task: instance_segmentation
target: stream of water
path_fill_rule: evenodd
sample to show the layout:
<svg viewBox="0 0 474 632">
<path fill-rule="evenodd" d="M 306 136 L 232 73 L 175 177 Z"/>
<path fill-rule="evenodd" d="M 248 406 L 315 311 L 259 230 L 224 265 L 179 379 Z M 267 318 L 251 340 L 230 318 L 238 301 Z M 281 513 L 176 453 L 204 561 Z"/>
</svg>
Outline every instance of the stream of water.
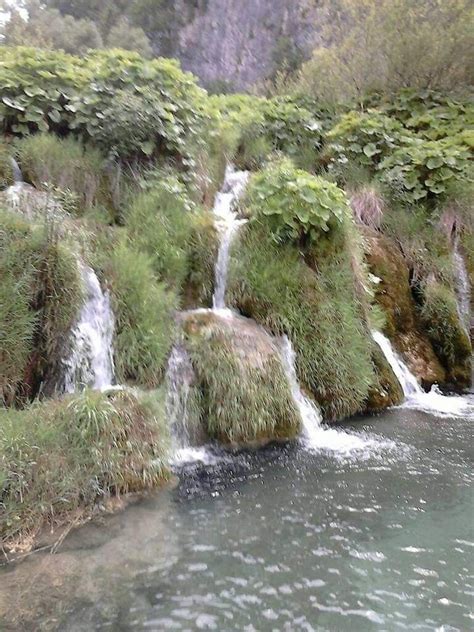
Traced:
<svg viewBox="0 0 474 632">
<path fill-rule="evenodd" d="M 77 530 L 68 537 L 56 555 L 37 553 L 17 565 L 0 568 L 0 629 L 9 632 L 54 632 L 204 630 L 261 632 L 284 631 L 465 631 L 473 629 L 473 568 L 472 425 L 468 420 L 443 418 L 403 408 L 347 424 L 344 429 L 362 437 L 368 434 L 392 445 L 391 449 L 368 450 L 363 456 L 334 451 L 309 451 L 300 443 L 241 453 L 212 465 L 194 464 L 181 469 L 179 487 L 156 493 L 119 513 Z"/>
</svg>

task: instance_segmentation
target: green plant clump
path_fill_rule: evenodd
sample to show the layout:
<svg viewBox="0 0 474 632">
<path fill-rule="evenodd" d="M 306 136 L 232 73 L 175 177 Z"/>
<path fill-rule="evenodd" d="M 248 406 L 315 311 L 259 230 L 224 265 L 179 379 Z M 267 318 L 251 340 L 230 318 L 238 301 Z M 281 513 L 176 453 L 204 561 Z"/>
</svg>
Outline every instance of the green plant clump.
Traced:
<svg viewBox="0 0 474 632">
<path fill-rule="evenodd" d="M 115 353 L 116 376 L 119 383 L 131 382 L 150 387 L 159 385 L 164 375 L 166 360 L 174 339 L 174 313 L 177 308 L 178 300 L 176 293 L 159 281 L 153 271 L 153 260 L 145 253 L 135 249 L 122 240 L 115 247 L 111 254 L 104 263 L 103 274 L 110 287 L 116 321 Z"/>
<path fill-rule="evenodd" d="M 334 184 L 322 178 L 295 168 L 289 159 L 271 164 L 252 178 L 247 195 L 247 202 L 252 222 L 265 224 L 276 242 L 292 241 L 298 243 L 317 241 L 324 233 L 341 225 L 349 212 L 347 199 L 343 191 Z"/>
<path fill-rule="evenodd" d="M 354 279 L 349 260 L 341 244 L 333 244 L 332 254 L 316 257 L 317 264 L 314 269 L 306 264 L 297 248 L 290 243 L 277 245 L 263 226 L 252 224 L 243 229 L 232 258 L 229 279 L 229 303 L 270 330 L 275 335 L 287 334 L 295 349 L 297 361 L 297 374 L 302 384 L 314 397 L 320 405 L 326 420 L 337 420 L 356 413 L 363 409 L 370 385 L 376 382 L 371 356 L 372 344 L 361 319 L 361 310 L 355 295 Z"/>
<path fill-rule="evenodd" d="M 46 523 L 52 527 L 88 515 L 98 501 L 102 504 L 111 496 L 148 489 L 156 485 L 167 476 L 167 457 L 169 438 L 164 416 L 162 397 L 154 394 L 137 396 L 125 391 L 105 393 L 86 391 L 77 396 L 35 404 L 24 410 L 0 410 L 0 529 L 3 545 L 13 544 L 28 536 L 34 536 Z"/>
<path fill-rule="evenodd" d="M 424 324 L 426 331 L 436 353 L 447 370 L 447 381 L 458 388 L 469 388 L 471 376 L 472 349 L 468 334 L 463 328 L 458 315 L 456 297 L 452 289 L 436 281 L 432 280 L 424 283 L 422 290 L 423 303 L 420 310 L 422 323 Z"/>
<path fill-rule="evenodd" d="M 76 259 L 68 246 L 59 241 L 54 228 L 45 226 L 31 226 L 13 213 L 0 212 L 0 221 L 2 228 L 0 232 L 0 332 L 0 398 L 8 405 L 35 394 L 40 384 L 54 379 L 54 375 L 66 337 L 77 313 L 82 300 L 82 285 Z"/>
<path fill-rule="evenodd" d="M 10 155 L 6 146 L 0 143 L 0 191 L 4 190 L 9 186 L 13 184 L 13 173 Z"/>
<path fill-rule="evenodd" d="M 280 351 L 265 331 L 244 320 L 228 321 L 209 314 L 192 314 L 185 319 L 184 327 L 186 342 L 196 374 L 196 386 L 200 393 L 201 418 L 204 422 L 208 436 L 225 443 L 242 444 L 272 440 L 293 438 L 299 430 L 300 420 L 282 364 Z"/>
</svg>

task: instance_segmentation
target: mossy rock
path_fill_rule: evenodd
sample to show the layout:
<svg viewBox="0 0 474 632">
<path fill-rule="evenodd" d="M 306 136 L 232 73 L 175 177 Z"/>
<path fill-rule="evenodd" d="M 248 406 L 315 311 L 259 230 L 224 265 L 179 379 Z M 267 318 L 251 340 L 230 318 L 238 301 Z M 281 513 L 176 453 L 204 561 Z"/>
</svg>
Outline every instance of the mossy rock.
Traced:
<svg viewBox="0 0 474 632">
<path fill-rule="evenodd" d="M 376 290 L 375 299 L 383 311 L 386 319 L 384 333 L 388 336 L 395 348 L 402 356 L 410 369 L 427 389 L 434 384 L 446 384 L 446 371 L 436 354 L 420 320 L 415 301 L 411 290 L 409 268 L 398 246 L 387 237 L 367 228 L 364 231 L 366 250 L 366 257 L 371 273 L 380 279 Z"/>
<path fill-rule="evenodd" d="M 367 412 L 379 412 L 389 407 L 401 404 L 403 402 L 404 396 L 401 386 L 382 352 L 378 346 L 374 346 L 372 353 L 372 358 L 378 379 L 378 383 L 370 387 L 366 405 Z"/>
<path fill-rule="evenodd" d="M 240 445 L 259 444 L 275 440 L 285 440 L 294 438 L 300 430 L 300 417 L 293 400 L 289 384 L 283 368 L 281 354 L 278 343 L 262 328 L 248 319 L 232 315 L 220 315 L 208 310 L 198 310 L 183 315 L 181 320 L 185 346 L 191 357 L 197 378 L 197 385 L 201 392 L 202 418 L 208 436 L 226 444 Z"/>
</svg>

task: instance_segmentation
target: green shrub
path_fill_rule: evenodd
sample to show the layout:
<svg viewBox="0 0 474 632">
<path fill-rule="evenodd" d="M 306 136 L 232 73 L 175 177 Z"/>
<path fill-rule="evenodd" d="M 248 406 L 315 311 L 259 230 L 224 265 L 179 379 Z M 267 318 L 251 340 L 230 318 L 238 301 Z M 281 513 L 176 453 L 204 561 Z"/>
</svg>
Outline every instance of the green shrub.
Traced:
<svg viewBox="0 0 474 632">
<path fill-rule="evenodd" d="M 306 241 L 317 241 L 322 233 L 341 225 L 349 211 L 346 195 L 337 186 L 318 176 L 313 176 L 307 172 L 295 168 L 288 159 L 270 165 L 263 171 L 253 176 L 248 190 L 247 201 L 251 216 L 251 222 L 266 225 L 276 242 L 291 241 L 299 243 Z"/>
<path fill-rule="evenodd" d="M 101 153 L 96 149 L 88 147 L 71 137 L 61 139 L 51 134 L 39 134 L 26 137 L 16 142 L 16 152 L 21 165 L 24 179 L 33 184 L 36 188 L 49 190 L 53 188 L 70 194 L 76 201 L 77 210 L 82 211 L 93 206 L 98 203 L 105 192 L 101 189 L 104 185 L 104 174 L 105 160 Z"/>
<path fill-rule="evenodd" d="M 194 207 L 189 198 L 183 185 L 174 177 L 168 176 L 160 179 L 150 180 L 145 180 L 150 191 L 143 193 L 134 199 L 128 211 L 124 213 L 126 225 L 131 242 L 136 250 L 146 253 L 151 259 L 156 276 L 179 294 L 187 274 L 187 249 L 190 241 L 193 222 L 195 218 Z"/>
<path fill-rule="evenodd" d="M 326 153 L 332 162 L 332 169 L 342 169 L 349 161 L 368 168 L 373 171 L 384 158 L 392 154 L 394 150 L 398 148 L 408 134 L 399 121 L 389 117 L 377 110 L 369 110 L 365 112 L 352 111 L 343 115 L 332 129 L 327 134 L 328 147 Z"/>
<path fill-rule="evenodd" d="M 153 261 L 148 255 L 129 246 L 122 240 L 115 247 L 104 265 L 103 272 L 111 290 L 116 321 L 115 354 L 116 377 L 119 383 L 132 382 L 151 387 L 158 385 L 163 377 L 167 357 L 174 340 L 174 314 L 178 301 L 176 294 L 158 281 L 153 271 Z"/>
<path fill-rule="evenodd" d="M 40 51 L 36 49 L 2 47 L 0 51 L 0 84 L 2 88 L 2 100 L 0 104 L 0 124 L 5 132 L 23 135 L 39 131 L 49 131 L 62 135 L 71 132 L 98 145 L 106 152 L 125 158 L 159 156 L 174 157 L 185 167 L 192 167 L 194 152 L 202 142 L 201 134 L 206 117 L 201 104 L 206 93 L 198 88 L 193 77 L 181 71 L 176 61 L 161 59 L 147 61 L 137 54 L 123 51 L 94 51 L 84 58 L 75 57 L 54 51 Z"/>
<path fill-rule="evenodd" d="M 67 245 L 60 242 L 53 228 L 42 226 L 31 226 L 22 219 L 4 211 L 0 216 L 1 223 L 0 236 L 0 297 L 0 395 L 6 405 L 35 394 L 40 384 L 53 380 L 64 342 L 76 316 L 82 300 L 82 286 L 76 258 Z"/>
<path fill-rule="evenodd" d="M 105 394 L 86 391 L 77 396 L 35 404 L 24 411 L 0 410 L 0 532 L 3 543 L 7 545 L 26 536 L 33 536 L 47 523 L 52 527 L 90 513 L 97 501 L 103 502 L 113 495 L 151 488 L 167 475 L 167 453 L 169 440 L 161 398 L 153 395 L 137 396 L 125 391 Z"/>
<path fill-rule="evenodd" d="M 259 168 L 273 152 L 280 152 L 290 157 L 300 166 L 310 168 L 314 163 L 322 142 L 322 125 L 310 111 L 286 97 L 266 99 L 242 95 L 233 95 L 214 98 L 213 102 L 217 103 L 225 119 L 230 121 L 238 131 L 238 138 L 236 152 L 236 161 L 240 168 L 253 169 Z"/>
<path fill-rule="evenodd" d="M 331 247 L 307 257 L 313 260 L 314 269 L 305 263 L 297 248 L 289 244 L 277 245 L 262 225 L 254 224 L 243 228 L 231 260 L 228 295 L 229 304 L 268 328 L 275 335 L 287 334 L 296 350 L 298 376 L 304 387 L 308 389 L 321 406 L 326 419 L 333 420 L 354 414 L 362 409 L 370 386 L 375 380 L 371 358 L 371 342 L 362 322 L 360 306 L 357 301 L 350 262 L 344 248 L 344 243 L 332 242 Z"/>
<path fill-rule="evenodd" d="M 457 144 L 454 139 L 446 139 L 438 141 L 422 141 L 418 139 L 412 139 L 384 159 L 379 167 L 382 172 L 382 179 L 389 185 L 396 196 L 409 203 L 415 202 L 421 199 L 431 198 L 445 194 L 450 184 L 459 180 L 469 179 L 469 160 L 470 156 L 468 150 Z"/>
</svg>

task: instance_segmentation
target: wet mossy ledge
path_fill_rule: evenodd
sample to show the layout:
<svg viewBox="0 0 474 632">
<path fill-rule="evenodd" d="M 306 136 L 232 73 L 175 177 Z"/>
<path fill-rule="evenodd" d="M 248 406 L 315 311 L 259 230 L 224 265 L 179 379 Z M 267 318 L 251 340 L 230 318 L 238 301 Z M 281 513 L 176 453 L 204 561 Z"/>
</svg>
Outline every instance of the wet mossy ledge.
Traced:
<svg viewBox="0 0 474 632">
<path fill-rule="evenodd" d="M 6 550 L 25 550 L 34 543 L 35 537 L 46 525 L 52 530 L 72 522 L 80 523 L 105 506 L 111 497 L 132 492 L 143 492 L 163 483 L 169 476 L 168 464 L 170 440 L 164 413 L 164 396 L 163 392 L 137 393 L 116 390 L 105 393 L 86 391 L 81 394 L 34 404 L 23 410 L 0 410 L 1 438 L 1 501 L 0 538 Z"/>
</svg>

